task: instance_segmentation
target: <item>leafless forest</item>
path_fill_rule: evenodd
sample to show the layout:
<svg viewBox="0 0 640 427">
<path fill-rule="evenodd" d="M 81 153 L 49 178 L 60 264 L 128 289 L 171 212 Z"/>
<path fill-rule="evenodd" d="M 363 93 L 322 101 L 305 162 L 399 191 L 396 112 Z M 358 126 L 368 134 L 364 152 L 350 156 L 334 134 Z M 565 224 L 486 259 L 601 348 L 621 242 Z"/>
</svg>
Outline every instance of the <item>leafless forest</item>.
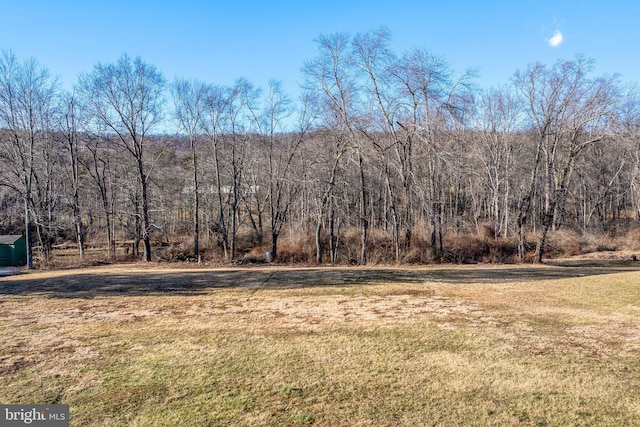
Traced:
<svg viewBox="0 0 640 427">
<path fill-rule="evenodd" d="M 285 262 L 332 263 L 506 262 L 537 261 L 559 247 L 549 239 L 560 234 L 564 253 L 581 253 L 587 237 L 602 245 L 639 236 L 640 194 L 640 100 L 638 87 L 615 76 L 597 75 L 594 61 L 580 56 L 549 65 L 533 63 L 496 88 L 477 87 L 474 70 L 453 70 L 443 58 L 421 48 L 398 54 L 389 48 L 389 34 L 380 30 L 352 36 L 340 33 L 317 38 L 317 49 L 301 67 L 303 83 L 301 99 L 292 99 L 275 80 L 263 89 L 240 77 L 231 87 L 186 79 L 167 80 L 155 66 L 124 54 L 116 62 L 100 64 L 80 75 L 72 90 L 65 90 L 44 65 L 6 51 L 0 54 L 0 234 L 26 233 L 30 246 L 28 262 L 47 260 L 58 245 L 74 246 L 82 259 L 87 248 L 101 247 L 111 259 L 126 246 L 128 256 L 146 259 L 277 260 Z"/>
</svg>

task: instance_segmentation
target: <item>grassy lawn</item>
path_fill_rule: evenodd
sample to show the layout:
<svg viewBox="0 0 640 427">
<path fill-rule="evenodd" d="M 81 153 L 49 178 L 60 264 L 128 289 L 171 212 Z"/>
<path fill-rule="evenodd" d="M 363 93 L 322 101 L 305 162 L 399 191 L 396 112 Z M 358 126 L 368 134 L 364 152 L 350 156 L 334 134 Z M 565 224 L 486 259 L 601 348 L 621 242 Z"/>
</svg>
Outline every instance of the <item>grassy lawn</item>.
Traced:
<svg viewBox="0 0 640 427">
<path fill-rule="evenodd" d="M 140 266 L 112 266 L 87 269 L 32 273 L 0 279 L 0 403 L 69 403 L 72 425 L 147 426 L 270 425 L 383 426 L 412 425 L 457 426 L 564 426 L 607 426 L 640 425 L 640 273 L 627 267 L 525 266 L 478 266 L 399 269 L 384 268 L 326 269 L 176 269 Z"/>
</svg>

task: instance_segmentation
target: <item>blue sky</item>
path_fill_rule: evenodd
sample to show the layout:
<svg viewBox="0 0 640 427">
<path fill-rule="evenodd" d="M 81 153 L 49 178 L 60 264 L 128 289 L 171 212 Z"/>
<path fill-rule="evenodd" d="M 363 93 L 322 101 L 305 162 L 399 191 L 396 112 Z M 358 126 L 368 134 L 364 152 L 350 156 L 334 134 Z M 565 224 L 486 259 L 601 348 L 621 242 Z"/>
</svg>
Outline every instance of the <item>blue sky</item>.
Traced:
<svg viewBox="0 0 640 427">
<path fill-rule="evenodd" d="M 69 87 L 75 82 L 79 73 L 90 71 L 97 62 L 110 63 L 126 52 L 156 66 L 170 81 L 175 77 L 193 78 L 207 82 L 228 85 L 241 76 L 264 88 L 270 78 L 280 79 L 293 97 L 302 79 L 300 69 L 304 62 L 317 54 L 315 39 L 318 35 L 345 32 L 353 34 L 385 26 L 392 33 L 392 46 L 397 53 L 415 47 L 426 48 L 433 53 L 444 57 L 456 71 L 475 66 L 479 71 L 478 86 L 485 87 L 508 83 L 515 71 L 537 61 L 550 64 L 559 58 L 572 59 L 577 53 L 596 59 L 596 73 L 621 73 L 623 81 L 640 81 L 640 24 L 636 21 L 640 15 L 640 1 L 492 1 L 324 0 L 270 1 L 162 1 L 110 0 L 56 1 L 0 0 L 0 49 L 13 51 L 21 58 L 34 57 Z M 555 35 L 561 43 L 554 47 L 549 42 Z"/>
</svg>

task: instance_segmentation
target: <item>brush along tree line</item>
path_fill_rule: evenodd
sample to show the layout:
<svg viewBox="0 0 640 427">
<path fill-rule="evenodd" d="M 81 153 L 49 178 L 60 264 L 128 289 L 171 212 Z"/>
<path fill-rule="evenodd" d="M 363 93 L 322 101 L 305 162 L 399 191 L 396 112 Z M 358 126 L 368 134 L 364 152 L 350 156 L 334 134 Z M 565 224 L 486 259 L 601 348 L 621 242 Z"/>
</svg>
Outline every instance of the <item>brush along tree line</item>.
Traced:
<svg viewBox="0 0 640 427">
<path fill-rule="evenodd" d="M 389 49 L 389 33 L 379 30 L 357 35 L 337 34 L 317 38 L 317 54 L 302 65 L 302 96 L 295 103 L 276 80 L 261 90 L 242 77 L 229 87 L 182 78 L 169 83 L 155 66 L 127 55 L 80 75 L 72 90 L 62 90 L 57 80 L 34 59 L 23 60 L 4 50 L 0 58 L 0 233 L 24 233 L 29 243 L 29 266 L 34 245 L 48 258 L 55 243 L 76 241 L 81 259 L 87 242 L 104 245 L 114 258 L 117 241 L 132 241 L 132 251 L 150 262 L 153 242 L 181 240 L 188 243 L 196 257 L 204 250 L 226 260 L 238 259 L 253 247 L 277 257 L 279 237 L 308 242 L 317 263 L 346 261 L 368 263 L 372 244 L 383 241 L 386 260 L 400 262 L 419 247 L 434 261 L 447 259 L 446 234 L 474 233 L 485 227 L 494 239 L 516 241 L 520 260 L 535 249 L 535 260 L 541 261 L 550 231 L 562 228 L 612 234 L 623 222 L 634 223 L 640 213 L 640 102 L 638 88 L 611 76 L 594 75 L 594 61 L 581 56 L 547 65 L 536 63 L 515 72 L 510 81 L 497 88 L 483 89 L 474 84 L 474 71 L 455 72 L 444 59 L 420 48 L 399 54 Z"/>
</svg>

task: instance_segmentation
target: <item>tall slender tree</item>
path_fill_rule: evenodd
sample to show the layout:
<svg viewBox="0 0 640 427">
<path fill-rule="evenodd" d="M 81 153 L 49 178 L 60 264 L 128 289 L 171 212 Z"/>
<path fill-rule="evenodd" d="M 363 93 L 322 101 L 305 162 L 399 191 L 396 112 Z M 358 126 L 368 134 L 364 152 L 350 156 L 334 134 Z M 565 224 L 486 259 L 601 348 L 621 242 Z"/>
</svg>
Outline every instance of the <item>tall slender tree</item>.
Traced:
<svg viewBox="0 0 640 427">
<path fill-rule="evenodd" d="M 114 135 L 116 139 L 135 162 L 140 192 L 142 232 L 142 237 L 144 244 L 144 256 L 146 261 L 151 261 L 151 247 L 150 242 L 151 222 L 149 214 L 149 181 L 155 159 L 148 161 L 146 154 L 146 147 L 148 143 L 148 137 L 154 129 L 158 129 L 163 116 L 165 80 L 161 73 L 153 66 L 144 62 L 138 57 L 133 60 L 125 54 L 114 64 L 97 64 L 91 73 L 81 75 L 78 88 L 98 128 Z"/>
<path fill-rule="evenodd" d="M 204 116 L 206 112 L 207 102 L 210 91 L 208 85 L 197 81 L 190 81 L 182 79 L 176 79 L 173 84 L 171 90 L 173 100 L 175 117 L 181 131 L 185 132 L 189 140 L 191 154 L 191 158 L 193 190 L 193 240 L 194 254 L 197 260 L 200 255 L 199 251 L 200 219 L 200 193 L 201 193 L 199 176 L 198 147 L 199 138 L 203 125 Z"/>
<path fill-rule="evenodd" d="M 82 147 L 81 137 L 82 131 L 82 110 L 79 108 L 76 96 L 73 92 L 67 92 L 61 97 L 58 114 L 58 122 L 57 126 L 62 136 L 66 150 L 67 158 L 65 162 L 71 184 L 71 192 L 70 203 L 73 215 L 73 221 L 80 260 L 84 260 L 85 246 L 85 232 L 82 219 L 82 212 L 80 200 L 80 193 L 81 179 L 80 172 L 81 162 L 80 158 L 81 156 L 80 151 Z"/>
<path fill-rule="evenodd" d="M 217 206 L 217 216 L 215 224 L 215 229 L 219 233 L 225 260 L 231 259 L 231 254 L 227 221 L 227 215 L 225 214 L 226 198 L 223 192 L 223 186 L 222 175 L 223 167 L 222 162 L 224 141 L 223 140 L 225 133 L 229 131 L 230 122 L 229 115 L 229 90 L 221 86 L 210 86 L 206 99 L 205 112 L 202 122 L 203 130 L 210 145 L 213 156 L 213 169 L 215 180 L 215 191 Z"/>
</svg>

